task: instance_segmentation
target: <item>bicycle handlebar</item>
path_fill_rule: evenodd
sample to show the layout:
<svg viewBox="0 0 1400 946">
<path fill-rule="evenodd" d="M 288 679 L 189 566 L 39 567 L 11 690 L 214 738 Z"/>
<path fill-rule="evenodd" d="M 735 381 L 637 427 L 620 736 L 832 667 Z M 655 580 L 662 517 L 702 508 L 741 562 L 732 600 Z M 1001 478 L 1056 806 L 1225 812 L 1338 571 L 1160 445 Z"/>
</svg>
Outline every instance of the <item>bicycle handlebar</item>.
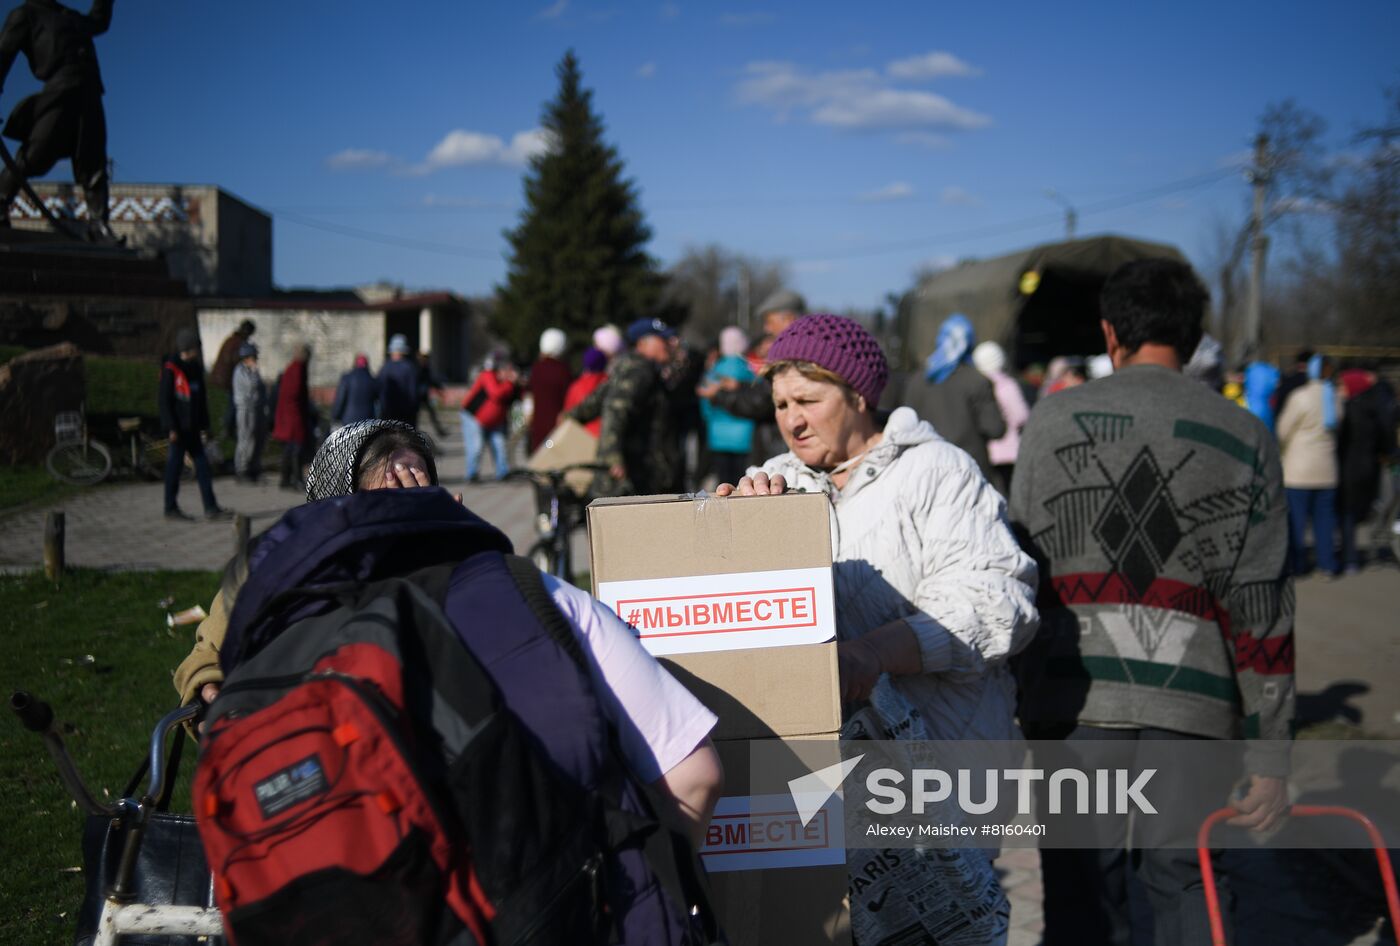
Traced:
<svg viewBox="0 0 1400 946">
<path fill-rule="evenodd" d="M 507 474 L 506 479 L 527 479 L 534 482 L 545 483 L 556 486 L 561 485 L 566 477 L 572 472 L 605 472 L 610 469 L 607 465 L 590 462 L 569 464 L 554 469 L 541 470 L 515 469 Z"/>
</svg>

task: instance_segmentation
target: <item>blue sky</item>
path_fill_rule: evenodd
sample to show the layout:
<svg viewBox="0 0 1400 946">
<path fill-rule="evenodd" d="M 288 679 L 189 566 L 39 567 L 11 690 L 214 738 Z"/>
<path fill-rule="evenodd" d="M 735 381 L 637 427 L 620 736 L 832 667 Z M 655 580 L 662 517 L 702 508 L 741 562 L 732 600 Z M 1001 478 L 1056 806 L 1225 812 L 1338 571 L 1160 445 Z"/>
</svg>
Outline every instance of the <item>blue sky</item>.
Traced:
<svg viewBox="0 0 1400 946">
<path fill-rule="evenodd" d="M 1382 115 L 1381 88 L 1400 79 L 1400 6 L 1393 2 L 1071 3 L 631 3 L 573 0 L 520 3 L 213 0 L 123 0 L 98 48 L 106 82 L 111 151 L 119 181 L 215 183 L 274 214 L 274 277 L 282 286 L 334 286 L 388 279 L 415 288 L 446 287 L 468 294 L 488 293 L 504 274 L 502 230 L 514 224 L 521 200 L 521 162 L 534 146 L 541 106 L 556 90 L 553 66 L 572 47 L 655 232 L 651 252 L 670 263 L 688 246 L 711 242 L 789 263 L 797 286 L 817 308 L 873 307 L 889 292 L 905 290 L 919 264 L 1002 253 L 1061 235 L 1061 209 L 1044 193 L 1051 187 L 1081 209 L 1080 233 L 1120 232 L 1173 242 L 1199 263 L 1207 260 L 1213 219 L 1239 216 L 1248 189 L 1229 164 L 1242 158 L 1264 105 L 1289 96 L 1329 120 L 1331 142 L 1343 147 L 1356 127 Z M 6 86 L 5 110 L 34 86 L 19 62 Z"/>
</svg>

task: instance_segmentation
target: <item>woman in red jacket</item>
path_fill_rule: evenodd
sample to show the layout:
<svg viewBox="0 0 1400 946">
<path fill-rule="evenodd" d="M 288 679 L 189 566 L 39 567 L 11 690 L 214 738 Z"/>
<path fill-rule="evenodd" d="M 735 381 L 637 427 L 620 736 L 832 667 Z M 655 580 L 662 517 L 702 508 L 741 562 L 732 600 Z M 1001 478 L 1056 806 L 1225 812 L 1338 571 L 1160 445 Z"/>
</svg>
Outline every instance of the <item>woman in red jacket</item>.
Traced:
<svg viewBox="0 0 1400 946">
<path fill-rule="evenodd" d="M 287 367 L 279 380 L 272 437 L 283 444 L 279 486 L 285 490 L 302 489 L 302 471 L 307 445 L 311 438 L 311 407 L 309 397 L 308 361 L 311 353 L 308 345 L 300 344 L 294 351 L 293 360 Z"/>
<path fill-rule="evenodd" d="M 506 445 L 510 406 L 518 394 L 518 376 L 514 368 L 504 356 L 498 353 L 487 357 L 480 373 L 464 398 L 461 415 L 466 454 L 466 475 L 469 482 L 480 481 L 478 469 L 484 440 L 489 439 L 493 456 L 496 481 L 502 480 L 509 471 Z"/>
<path fill-rule="evenodd" d="M 568 412 L 588 398 L 591 394 L 607 380 L 608 356 L 599 349 L 591 347 L 585 350 L 582 359 L 582 374 L 568 387 L 563 406 L 563 411 Z M 584 425 L 585 429 L 596 438 L 600 435 L 601 423 L 601 415 Z"/>
</svg>

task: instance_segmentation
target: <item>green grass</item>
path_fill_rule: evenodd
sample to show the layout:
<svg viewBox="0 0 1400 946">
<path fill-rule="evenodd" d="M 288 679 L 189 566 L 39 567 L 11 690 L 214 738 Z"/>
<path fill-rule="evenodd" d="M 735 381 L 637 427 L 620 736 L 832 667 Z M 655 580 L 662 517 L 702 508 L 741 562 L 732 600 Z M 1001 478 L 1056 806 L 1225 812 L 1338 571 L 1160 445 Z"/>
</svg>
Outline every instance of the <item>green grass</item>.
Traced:
<svg viewBox="0 0 1400 946">
<path fill-rule="evenodd" d="M 146 433 L 159 436 L 157 393 L 159 363 L 156 358 L 133 358 L 85 354 L 86 406 L 90 434 L 107 445 L 115 457 L 119 456 L 124 442 L 115 422 L 120 417 L 142 417 Z M 42 465 L 0 468 L 0 510 L 36 503 L 53 502 L 78 489 L 54 481 Z M 228 400 L 227 392 L 209 386 L 207 391 L 211 425 L 214 431 L 220 431 Z M 12 346 L 0 346 L 0 364 L 26 350 Z M 219 445 L 225 457 L 233 457 L 233 443 L 226 438 L 219 437 Z"/>
<path fill-rule="evenodd" d="M 0 468 L 0 511 L 11 508 L 36 503 L 56 502 L 79 489 L 56 480 L 42 467 L 18 466 Z"/>
<path fill-rule="evenodd" d="M 120 792 L 140 761 L 154 723 L 178 702 L 170 674 L 193 644 L 193 627 L 167 629 L 159 601 L 170 596 L 178 610 L 199 603 L 207 608 L 219 583 L 215 572 L 108 573 L 80 570 L 69 573 L 58 590 L 41 575 L 0 577 L 0 638 L 5 641 L 6 656 L 0 663 L 0 697 L 22 688 L 49 702 L 66 727 L 64 739 L 93 792 Z M 71 944 L 83 886 L 82 874 L 67 871 L 81 865 L 80 842 L 83 815 L 72 806 L 39 739 L 24 731 L 8 712 L 0 724 L 0 793 L 9 807 L 0 829 L 0 945 Z M 186 811 L 192 754 L 186 753 L 184 786 L 174 806 Z"/>
</svg>

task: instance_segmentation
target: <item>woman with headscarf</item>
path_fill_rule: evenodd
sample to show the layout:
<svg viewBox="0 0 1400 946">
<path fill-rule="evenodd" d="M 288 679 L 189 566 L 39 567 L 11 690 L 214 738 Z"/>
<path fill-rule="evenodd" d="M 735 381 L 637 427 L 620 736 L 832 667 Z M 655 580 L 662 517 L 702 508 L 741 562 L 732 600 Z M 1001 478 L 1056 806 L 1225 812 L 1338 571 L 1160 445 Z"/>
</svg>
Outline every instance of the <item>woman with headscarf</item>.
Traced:
<svg viewBox="0 0 1400 946">
<path fill-rule="evenodd" d="M 1280 445 L 1285 493 L 1288 502 L 1293 574 L 1302 575 L 1308 572 L 1306 534 L 1310 523 L 1314 540 L 1316 565 L 1327 576 L 1335 576 L 1339 572 L 1335 552 L 1336 528 L 1336 495 L 1339 478 L 1337 447 L 1337 429 L 1342 413 L 1341 397 L 1332 382 L 1333 365 L 1330 359 L 1320 354 L 1311 356 L 1306 368 L 1308 381 L 1288 396 L 1278 417 L 1277 430 Z"/>
<path fill-rule="evenodd" d="M 709 473 L 722 483 L 736 483 L 744 474 L 753 439 L 755 422 L 735 415 L 715 405 L 708 399 L 701 399 L 700 408 L 706 427 L 706 438 L 710 459 Z M 705 386 L 727 379 L 746 385 L 755 380 L 756 375 L 744 356 L 748 348 L 748 338 L 738 326 L 728 326 L 721 331 L 719 341 L 719 358 L 702 379 Z"/>
<path fill-rule="evenodd" d="M 965 315 L 955 314 L 946 319 L 940 329 L 935 349 L 928 357 L 923 371 L 912 374 L 905 386 L 902 403 L 912 408 L 919 417 L 929 422 L 941 437 L 967 452 L 976 461 L 984 476 L 991 481 L 996 476 L 987 449 L 988 442 L 1004 436 L 1008 428 L 997 402 L 992 383 L 982 376 L 971 363 L 971 352 L 976 340 L 973 326 Z"/>
<path fill-rule="evenodd" d="M 311 463 L 307 478 L 307 504 L 292 510 L 259 537 L 254 547 L 226 568 L 224 584 L 197 632 L 195 649 L 177 669 L 174 681 L 183 703 L 214 701 L 225 676 L 219 659 L 233 620 L 228 657 L 235 660 L 241 637 L 240 617 L 264 611 L 266 603 L 293 592 L 293 580 L 308 585 L 358 584 L 407 575 L 430 565 L 457 563 L 441 602 L 442 612 L 499 689 L 501 701 L 569 778 L 589 786 L 597 756 L 577 746 L 589 723 L 560 722 L 558 712 L 587 720 L 594 707 L 636 780 L 650 784 L 675 807 L 674 816 L 698 845 L 719 793 L 721 770 L 709 734 L 717 719 L 644 650 L 625 623 L 586 592 L 543 574 L 539 578 L 561 621 L 578 637 L 592 692 L 606 696 L 575 707 L 576 694 L 552 690 L 543 698 L 532 684 L 532 664 L 552 659 L 519 625 L 481 627 L 480 614 L 497 603 L 490 596 L 503 580 L 518 597 L 500 555 L 511 551 L 508 539 L 439 488 L 431 442 L 411 425 L 395 421 L 373 420 L 341 427 L 328 438 Z M 643 941 L 659 910 L 656 889 L 640 886 L 636 865 L 619 856 L 608 862 L 620 927 L 630 941 Z M 363 495 L 380 490 L 400 490 L 394 497 Z M 288 565 L 303 577 L 285 575 Z M 484 639 L 500 646 L 479 648 Z"/>
<path fill-rule="evenodd" d="M 965 452 L 951 446 L 909 408 L 895 409 L 883 424 L 875 411 L 889 375 L 888 363 L 876 340 L 855 321 L 834 315 L 811 315 L 792 324 L 774 341 L 765 374 L 771 385 L 778 426 L 789 449 L 734 485 L 719 485 L 717 496 L 777 494 L 791 488 L 827 495 L 832 505 L 833 561 L 840 683 L 849 717 L 869 710 L 888 738 L 919 740 L 1010 740 L 1018 738 L 1015 686 L 1007 660 L 1029 643 L 1037 628 L 1035 563 L 1020 548 L 1005 518 L 1005 502 Z M 1006 908 L 984 851 L 953 850 L 939 853 L 967 864 L 968 889 L 945 878 L 949 896 L 981 905 L 984 891 Z M 902 909 L 890 896 L 887 911 L 855 890 L 851 907 L 884 935 L 895 933 Z M 1007 933 L 991 904 L 967 942 L 1000 943 Z M 847 865 L 862 863 L 859 852 L 851 850 Z"/>
<path fill-rule="evenodd" d="M 992 383 L 996 402 L 1002 414 L 1007 430 L 1004 436 L 990 441 L 987 445 L 989 459 L 998 477 L 991 482 L 1006 496 L 1019 449 L 1020 433 L 1030 415 L 1030 409 L 1018 382 L 1005 372 L 1006 358 L 1004 350 L 996 342 L 988 341 L 980 344 L 973 350 L 972 359 L 977 370 Z"/>
<path fill-rule="evenodd" d="M 1280 382 L 1280 373 L 1277 367 L 1268 363 L 1255 361 L 1248 364 L 1245 369 L 1243 387 L 1244 406 L 1272 431 L 1275 427 L 1276 418 L 1273 406 L 1273 398 Z"/>
<path fill-rule="evenodd" d="M 533 453 L 555 428 L 569 387 L 573 379 L 571 370 L 563 359 L 567 346 L 567 336 L 559 328 L 549 328 L 542 333 L 539 342 L 540 354 L 531 368 L 528 385 L 533 404 L 529 429 L 529 450 Z"/>
</svg>

